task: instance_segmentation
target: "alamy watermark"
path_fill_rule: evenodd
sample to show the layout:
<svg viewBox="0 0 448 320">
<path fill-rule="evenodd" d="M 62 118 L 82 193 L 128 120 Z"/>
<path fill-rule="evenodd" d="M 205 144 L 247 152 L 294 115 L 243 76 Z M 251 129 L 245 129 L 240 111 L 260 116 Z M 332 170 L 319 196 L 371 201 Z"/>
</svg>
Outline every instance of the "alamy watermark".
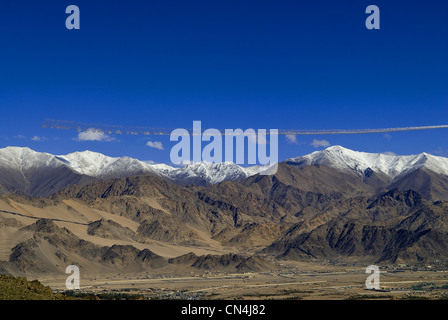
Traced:
<svg viewBox="0 0 448 320">
<path fill-rule="evenodd" d="M 67 290 L 79 290 L 80 288 L 80 271 L 78 266 L 74 265 L 68 265 L 66 269 L 65 273 L 70 274 L 72 275 L 68 276 L 65 283 Z"/>
<path fill-rule="evenodd" d="M 66 19 L 65 25 L 68 30 L 80 30 L 80 8 L 76 5 L 69 5 L 66 9 L 66 14 L 70 14 Z M 370 15 L 366 18 L 365 25 L 368 30 L 376 29 L 376 30 L 380 29 L 380 10 L 378 6 L 374 5 L 370 5 L 366 8 L 365 13 Z"/>
<path fill-rule="evenodd" d="M 170 137 L 170 141 L 178 141 L 178 143 L 172 147 L 170 154 L 171 162 L 177 165 L 186 164 L 193 162 L 202 162 L 217 163 L 230 161 L 240 165 L 246 164 L 249 165 L 260 165 L 265 169 L 260 171 L 260 175 L 271 175 L 276 173 L 278 166 L 278 129 L 270 129 L 268 134 L 267 129 L 260 129 L 256 131 L 253 129 L 225 129 L 224 133 L 216 129 L 207 129 L 202 132 L 201 121 L 193 121 L 193 129 L 191 133 L 188 130 L 179 128 L 172 131 Z M 202 142 L 208 142 L 203 149 Z M 267 151 L 269 145 L 269 156 Z M 266 138 L 269 134 L 269 140 Z"/>
<path fill-rule="evenodd" d="M 80 28 L 80 11 L 78 6 L 74 5 L 69 5 L 66 9 L 66 14 L 70 14 L 66 19 L 66 24 L 65 22 L 66 27 L 69 31 L 74 29 L 79 30 Z"/>
<path fill-rule="evenodd" d="M 375 265 L 369 265 L 366 269 L 366 273 L 370 274 L 367 278 L 365 284 L 367 289 L 372 290 L 379 290 L 380 288 L 380 274 L 379 267 Z"/>
</svg>

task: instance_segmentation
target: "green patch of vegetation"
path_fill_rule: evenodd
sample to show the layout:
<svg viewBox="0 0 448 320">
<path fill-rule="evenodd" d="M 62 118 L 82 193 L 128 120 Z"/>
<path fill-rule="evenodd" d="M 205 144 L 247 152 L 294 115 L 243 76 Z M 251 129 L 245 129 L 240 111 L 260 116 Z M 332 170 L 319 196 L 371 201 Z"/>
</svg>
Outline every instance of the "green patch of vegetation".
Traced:
<svg viewBox="0 0 448 320">
<path fill-rule="evenodd" d="M 45 286 L 36 280 L 30 281 L 23 277 L 16 277 L 5 275 L 0 275 L 0 300 L 54 300 L 61 299 L 62 297 L 53 293 L 50 287 Z"/>
<path fill-rule="evenodd" d="M 143 300 L 144 296 L 140 294 L 132 294 L 121 292 L 95 293 L 88 293 L 72 291 L 65 291 L 64 294 L 68 297 L 76 298 L 84 300 Z"/>
<path fill-rule="evenodd" d="M 30 281 L 23 277 L 16 277 L 4 275 L 0 275 L 0 300 L 140 300 L 144 299 L 144 296 L 139 294 L 133 294 L 122 292 L 98 293 L 93 293 L 73 291 L 66 291 L 62 293 L 54 293 L 50 287 L 44 285 L 37 280 Z"/>
<path fill-rule="evenodd" d="M 425 290 L 432 289 L 436 286 L 435 285 L 434 283 L 430 283 L 424 282 L 415 285 L 411 287 L 411 289 L 417 291 L 421 291 Z"/>
<path fill-rule="evenodd" d="M 404 300 L 431 300 L 427 297 L 421 296 L 410 295 L 406 295 L 406 296 L 401 299 Z"/>
</svg>

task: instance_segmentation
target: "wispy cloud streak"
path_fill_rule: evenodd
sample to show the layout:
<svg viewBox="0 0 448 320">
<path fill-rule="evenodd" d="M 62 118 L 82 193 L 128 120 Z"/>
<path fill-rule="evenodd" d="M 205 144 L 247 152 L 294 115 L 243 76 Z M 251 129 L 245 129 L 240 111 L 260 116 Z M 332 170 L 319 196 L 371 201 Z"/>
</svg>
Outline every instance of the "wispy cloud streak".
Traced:
<svg viewBox="0 0 448 320">
<path fill-rule="evenodd" d="M 70 130 L 75 130 L 81 132 L 87 129 L 93 129 L 100 130 L 107 134 L 112 134 L 141 135 L 170 135 L 174 128 L 137 127 L 114 125 L 85 123 L 66 120 L 62 120 L 46 119 L 42 125 L 42 127 L 46 128 Z M 433 125 L 429 126 L 398 127 L 390 128 L 381 128 L 359 129 L 327 129 L 305 130 L 296 129 L 284 130 L 278 130 L 278 135 L 333 135 L 362 134 L 385 133 L 410 131 L 442 129 L 448 128 L 448 125 Z M 193 135 L 193 129 L 188 130 L 190 135 Z M 269 135 L 271 131 L 267 130 L 265 134 Z M 222 135 L 225 135 L 224 130 L 220 130 Z"/>
</svg>

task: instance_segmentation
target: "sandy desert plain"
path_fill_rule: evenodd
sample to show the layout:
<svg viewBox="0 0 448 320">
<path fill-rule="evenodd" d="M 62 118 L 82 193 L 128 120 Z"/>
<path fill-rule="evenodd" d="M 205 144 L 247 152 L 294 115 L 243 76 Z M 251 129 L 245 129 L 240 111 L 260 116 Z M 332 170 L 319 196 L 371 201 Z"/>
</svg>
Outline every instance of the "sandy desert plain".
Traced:
<svg viewBox="0 0 448 320">
<path fill-rule="evenodd" d="M 412 299 L 425 300 L 448 299 L 448 271 L 435 269 L 431 266 L 420 268 L 401 266 L 380 266 L 380 290 L 368 290 L 365 283 L 368 276 L 364 267 L 346 264 L 332 265 L 325 263 L 284 262 L 282 271 L 268 272 L 227 273 L 221 272 L 194 273 L 185 276 L 148 273 L 93 274 L 81 279 L 81 287 L 78 293 L 87 294 L 121 293 L 141 295 L 144 299 L 182 299 L 257 300 L 269 300 L 273 299 L 286 300 L 369 300 L 373 299 L 388 300 L 408 300 Z M 49 286 L 56 292 L 63 292 L 67 290 L 65 286 L 66 276 L 56 277 L 40 277 L 42 283 Z"/>
</svg>

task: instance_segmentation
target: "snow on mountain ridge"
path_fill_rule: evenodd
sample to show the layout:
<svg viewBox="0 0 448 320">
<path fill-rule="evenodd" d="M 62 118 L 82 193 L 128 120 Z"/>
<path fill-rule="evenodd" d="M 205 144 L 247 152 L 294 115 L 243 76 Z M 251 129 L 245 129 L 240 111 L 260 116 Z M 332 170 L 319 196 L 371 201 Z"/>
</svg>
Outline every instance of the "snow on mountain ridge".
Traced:
<svg viewBox="0 0 448 320">
<path fill-rule="evenodd" d="M 248 176 L 244 169 L 233 162 L 211 163 L 203 162 L 198 163 L 193 163 L 185 166 L 183 170 L 189 170 L 209 183 L 215 184 L 223 181 L 228 180 L 234 181 L 235 180 L 247 178 Z"/>
<path fill-rule="evenodd" d="M 79 174 L 101 179 L 110 178 L 116 178 L 139 174 L 153 174 L 178 182 L 182 180 L 202 179 L 209 183 L 219 183 L 225 180 L 234 180 L 243 179 L 257 173 L 257 167 L 244 168 L 231 162 L 217 163 L 209 163 L 205 162 L 188 164 L 182 167 L 172 167 L 166 164 L 154 164 L 127 157 L 111 157 L 95 152 L 89 150 L 56 156 L 48 153 L 37 152 L 25 147 L 7 147 L 0 150 L 0 167 L 10 168 L 22 172 L 30 167 L 41 168 L 49 168 L 65 167 Z"/>
<path fill-rule="evenodd" d="M 57 159 L 54 155 L 48 153 L 36 152 L 29 148 L 15 147 L 7 147 L 0 150 L 0 167 L 8 167 L 18 169 L 22 171 L 35 167 L 39 167 L 43 166 L 48 167 L 58 167 L 63 165 Z"/>
<path fill-rule="evenodd" d="M 303 165 L 321 165 L 335 168 L 343 171 L 354 172 L 362 176 L 368 167 L 374 171 L 379 171 L 387 175 L 392 178 L 396 178 L 399 175 L 421 168 L 426 168 L 438 173 L 448 175 L 448 158 L 434 156 L 426 153 L 422 153 L 417 155 L 408 155 L 404 156 L 398 155 L 392 155 L 380 153 L 371 153 L 355 151 L 339 146 L 333 146 L 320 151 L 316 151 L 305 156 L 288 159 L 287 162 L 292 162 Z"/>
<path fill-rule="evenodd" d="M 34 168 L 56 168 L 65 167 L 79 174 L 101 179 L 112 178 L 118 178 L 133 175 L 150 173 L 177 182 L 205 181 L 214 184 L 229 180 L 233 181 L 247 178 L 258 173 L 264 169 L 260 166 L 242 167 L 232 162 L 214 163 L 202 162 L 188 164 L 182 167 L 172 167 L 166 164 L 154 164 L 127 157 L 110 157 L 96 152 L 88 151 L 76 152 L 65 155 L 54 156 L 48 153 L 37 152 L 28 148 L 12 147 L 0 148 L 0 167 L 19 171 L 25 177 L 27 170 Z M 394 179 L 398 176 L 420 168 L 426 168 L 437 173 L 448 175 L 448 158 L 434 156 L 426 153 L 422 153 L 417 155 L 401 156 L 377 153 L 358 152 L 338 146 L 333 146 L 321 151 L 317 151 L 307 155 L 286 160 L 300 165 L 324 165 L 363 176 L 366 169 L 370 168 L 374 171 L 383 173 Z"/>
<path fill-rule="evenodd" d="M 128 157 L 109 157 L 102 154 L 90 151 L 79 152 L 71 153 L 65 156 L 58 156 L 58 158 L 64 160 L 69 167 L 79 173 L 98 178 L 111 177 L 119 177 L 131 174 L 154 173 L 158 172 L 151 165 L 139 160 Z"/>
<path fill-rule="evenodd" d="M 63 160 L 67 165 L 78 173 L 88 175 L 94 177 L 98 177 L 103 173 L 105 169 L 113 163 L 118 160 L 118 158 L 108 157 L 99 153 L 88 151 L 81 152 L 77 152 L 71 153 L 67 155 L 59 155 L 58 158 Z"/>
</svg>

